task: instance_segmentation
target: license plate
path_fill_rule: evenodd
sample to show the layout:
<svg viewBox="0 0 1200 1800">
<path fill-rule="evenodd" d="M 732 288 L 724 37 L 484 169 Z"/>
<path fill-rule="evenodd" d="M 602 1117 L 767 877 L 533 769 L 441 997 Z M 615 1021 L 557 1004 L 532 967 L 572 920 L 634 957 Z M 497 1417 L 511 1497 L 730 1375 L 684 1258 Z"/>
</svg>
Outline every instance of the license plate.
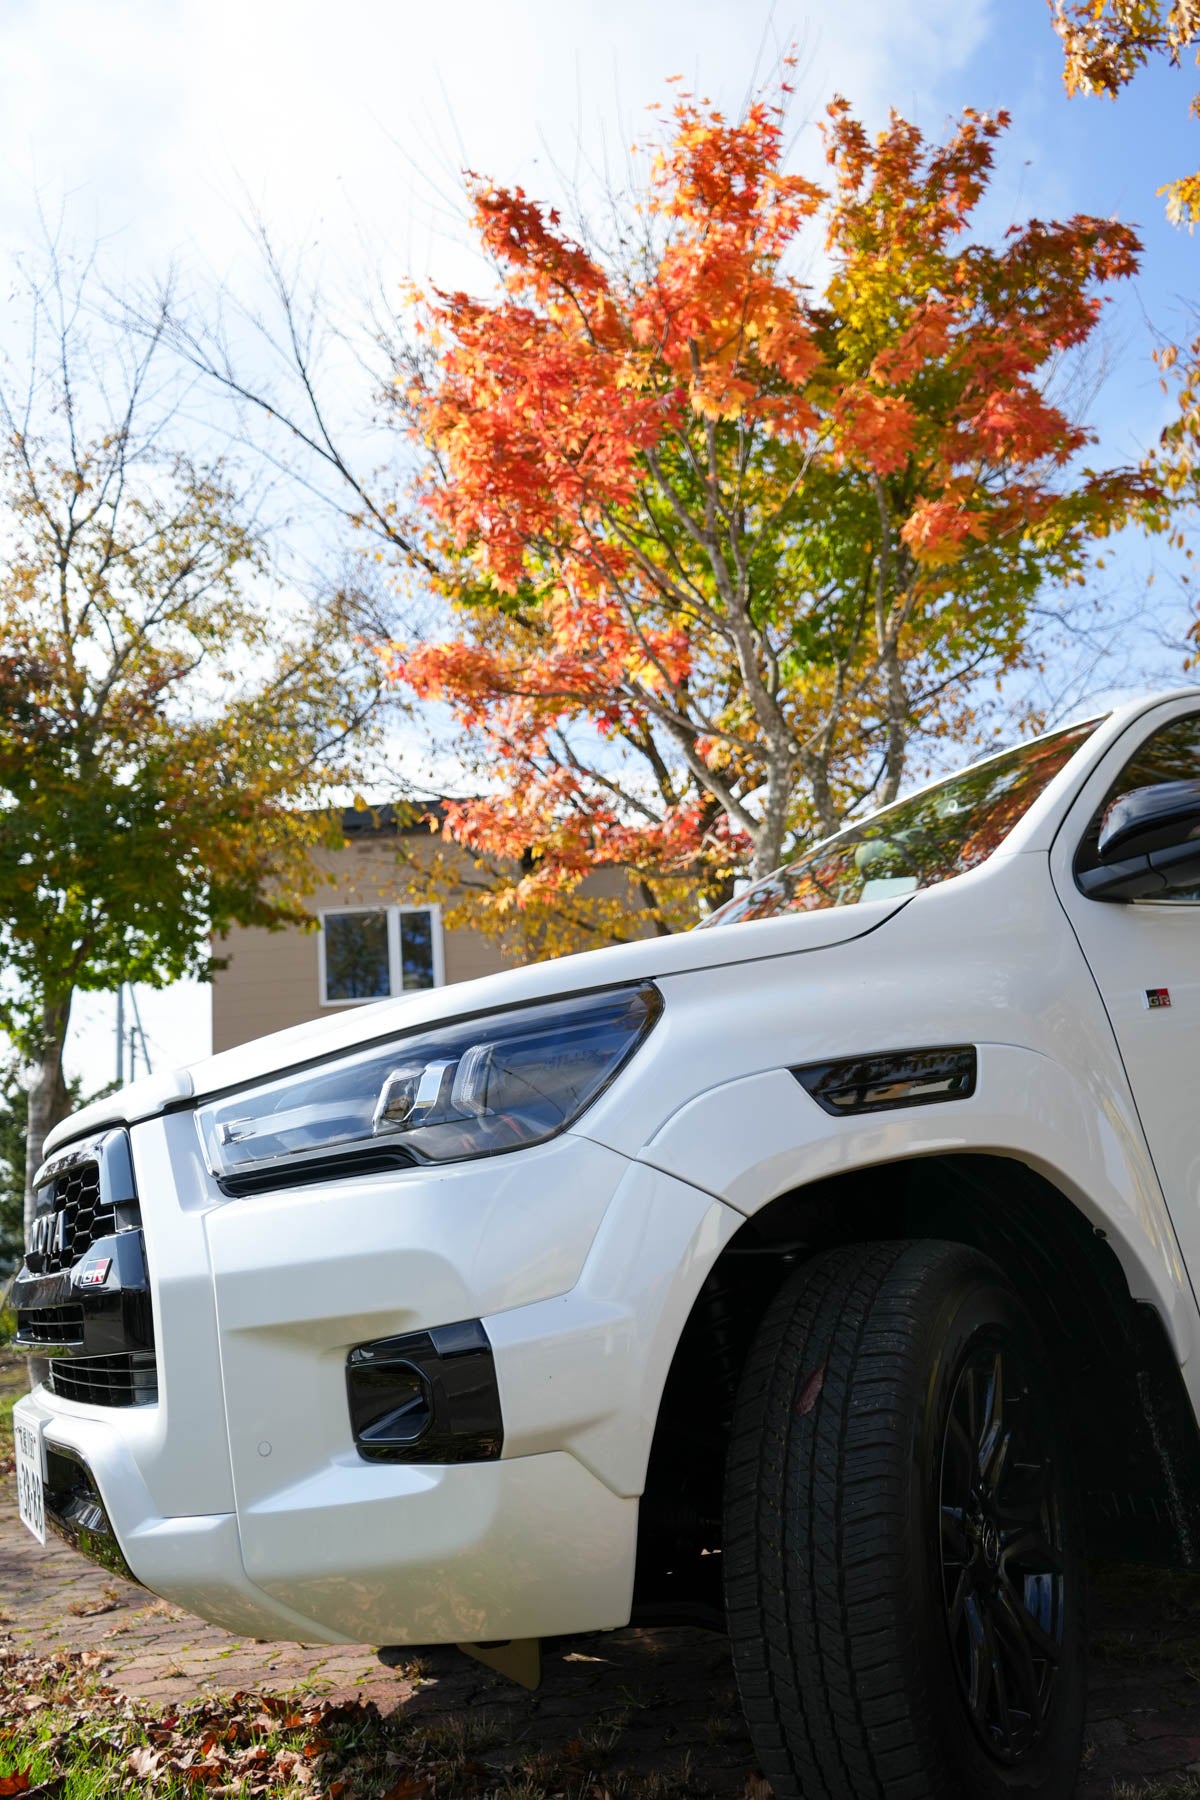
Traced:
<svg viewBox="0 0 1200 1800">
<path fill-rule="evenodd" d="M 16 1474 L 19 1517 L 40 1543 L 45 1544 L 46 1540 L 41 1432 L 38 1424 L 26 1421 L 14 1411 L 13 1421 L 16 1461 Z"/>
</svg>

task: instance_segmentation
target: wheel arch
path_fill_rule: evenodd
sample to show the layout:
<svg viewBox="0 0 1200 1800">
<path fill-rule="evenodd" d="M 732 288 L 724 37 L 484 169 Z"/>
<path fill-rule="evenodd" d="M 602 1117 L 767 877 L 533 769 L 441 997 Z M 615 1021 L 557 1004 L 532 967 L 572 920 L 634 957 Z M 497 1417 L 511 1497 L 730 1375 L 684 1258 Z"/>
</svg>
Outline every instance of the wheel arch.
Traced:
<svg viewBox="0 0 1200 1800">
<path fill-rule="evenodd" d="M 1094 1553 L 1193 1568 L 1200 1562 L 1200 1435 L 1162 1312 L 1136 1291 L 1108 1236 L 1049 1175 L 1011 1154 L 958 1149 L 854 1167 L 782 1192 L 759 1207 L 723 1248 L 700 1289 L 675 1348 L 658 1408 L 641 1511 L 634 1617 L 646 1621 L 697 1617 L 719 1611 L 719 1528 L 724 1449 L 740 1371 L 758 1321 L 779 1285 L 800 1261 L 840 1244 L 899 1238 L 938 1238 L 972 1245 L 996 1261 L 1037 1318 L 1058 1378 L 1070 1383 L 1074 1448 L 1085 1492 L 1089 1546 Z"/>
</svg>

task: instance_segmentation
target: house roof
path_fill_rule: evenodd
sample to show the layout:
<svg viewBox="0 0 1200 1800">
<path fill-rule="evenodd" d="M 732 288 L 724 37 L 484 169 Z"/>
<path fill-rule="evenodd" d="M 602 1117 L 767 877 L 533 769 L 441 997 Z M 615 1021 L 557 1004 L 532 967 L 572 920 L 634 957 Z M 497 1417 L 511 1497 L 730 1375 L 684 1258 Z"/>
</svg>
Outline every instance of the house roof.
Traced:
<svg viewBox="0 0 1200 1800">
<path fill-rule="evenodd" d="M 343 808 L 341 812 L 341 828 L 347 839 L 355 839 L 427 833 L 431 817 L 440 823 L 444 816 L 445 806 L 439 799 L 425 802 L 386 803 L 376 806 Z"/>
</svg>

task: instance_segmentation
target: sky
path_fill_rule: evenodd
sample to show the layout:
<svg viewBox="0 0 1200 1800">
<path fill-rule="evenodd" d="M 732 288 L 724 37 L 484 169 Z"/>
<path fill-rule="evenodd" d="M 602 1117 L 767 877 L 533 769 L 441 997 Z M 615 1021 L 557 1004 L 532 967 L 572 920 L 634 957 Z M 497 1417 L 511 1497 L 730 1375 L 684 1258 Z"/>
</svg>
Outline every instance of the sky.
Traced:
<svg viewBox="0 0 1200 1800">
<path fill-rule="evenodd" d="M 815 122 L 828 98 L 840 91 L 872 127 L 893 107 L 938 134 L 964 105 L 1013 114 L 980 227 L 997 235 L 1016 220 L 1088 211 L 1137 223 L 1146 245 L 1142 273 L 1111 311 L 1104 330 L 1105 379 L 1090 411 L 1107 459 L 1136 458 L 1170 415 L 1148 355 L 1154 333 L 1180 336 L 1197 282 L 1198 241 L 1167 226 L 1155 187 L 1200 164 L 1200 127 L 1187 120 L 1188 71 L 1146 72 L 1118 103 L 1066 98 L 1046 0 L 814 0 L 769 6 L 758 0 L 456 0 L 441 6 L 397 0 L 109 0 L 8 0 L 0 15 L 0 251 L 20 254 L 47 217 L 75 241 L 97 240 L 115 280 L 149 286 L 175 261 L 186 283 L 224 282 L 251 293 L 257 276 L 243 220 L 257 209 L 279 243 L 349 294 L 372 269 L 387 286 L 405 276 L 478 284 L 483 274 L 467 247 L 458 198 L 459 170 L 468 167 L 553 200 L 597 170 L 623 171 L 627 147 L 648 130 L 647 103 L 669 97 L 668 76 L 734 111 L 795 44 L 795 165 L 817 174 L 821 157 Z M 208 1050 L 208 990 L 183 983 L 163 993 L 138 992 L 155 1066 L 193 1060 Z M 76 1001 L 67 1064 L 89 1090 L 114 1076 L 113 998 L 93 995 Z M 1119 548 L 1103 600 L 1136 609 L 1152 565 L 1169 626 L 1172 569 L 1159 552 L 1134 542 Z M 1180 662 L 1148 615 L 1131 633 L 1119 678 L 1176 680 Z"/>
</svg>

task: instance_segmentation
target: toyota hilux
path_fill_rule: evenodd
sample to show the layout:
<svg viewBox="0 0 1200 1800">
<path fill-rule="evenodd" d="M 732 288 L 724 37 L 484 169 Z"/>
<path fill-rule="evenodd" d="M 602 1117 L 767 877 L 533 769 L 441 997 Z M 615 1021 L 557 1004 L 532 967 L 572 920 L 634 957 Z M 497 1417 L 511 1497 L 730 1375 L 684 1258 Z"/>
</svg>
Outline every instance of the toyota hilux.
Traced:
<svg viewBox="0 0 1200 1800">
<path fill-rule="evenodd" d="M 25 1261 L 14 1287 L 20 1339 L 41 1378 L 14 1411 L 21 1515 L 198 1615 L 256 1639 L 463 1646 L 530 1680 L 544 1639 L 635 1624 L 705 1623 L 728 1632 L 754 1747 L 778 1798 L 1069 1796 L 1084 1726 L 1084 1554 L 1200 1568 L 1200 994 L 1200 693 L 1193 689 L 1137 701 L 993 755 L 847 828 L 737 895 L 694 931 L 564 958 L 335 1015 L 137 1083 L 74 1114 L 48 1139 Z"/>
</svg>

